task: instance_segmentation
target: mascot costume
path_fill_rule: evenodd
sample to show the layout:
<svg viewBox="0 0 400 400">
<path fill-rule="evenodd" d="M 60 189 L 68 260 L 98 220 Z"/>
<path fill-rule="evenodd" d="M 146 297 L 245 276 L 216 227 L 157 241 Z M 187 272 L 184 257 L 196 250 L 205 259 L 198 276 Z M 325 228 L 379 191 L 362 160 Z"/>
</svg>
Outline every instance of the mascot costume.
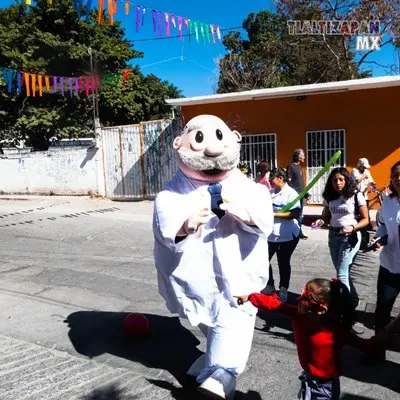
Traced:
<svg viewBox="0 0 400 400">
<path fill-rule="evenodd" d="M 218 117 L 210 115 L 200 115 L 189 121 L 180 136 L 174 139 L 173 146 L 177 153 L 179 170 L 175 176 L 157 196 L 154 207 L 153 229 L 155 242 L 154 253 L 160 293 L 165 300 L 168 310 L 188 320 L 194 326 L 198 326 L 206 337 L 206 352 L 188 369 L 187 374 L 196 377 L 199 384 L 198 390 L 216 399 L 234 399 L 237 375 L 244 371 L 251 348 L 256 314 L 256 310 L 249 302 L 239 308 L 235 296 L 261 291 L 268 281 L 268 246 L 267 239 L 272 229 L 273 215 L 270 195 L 266 187 L 249 180 L 237 167 L 239 161 L 241 136 L 237 131 L 233 131 Z"/>
</svg>

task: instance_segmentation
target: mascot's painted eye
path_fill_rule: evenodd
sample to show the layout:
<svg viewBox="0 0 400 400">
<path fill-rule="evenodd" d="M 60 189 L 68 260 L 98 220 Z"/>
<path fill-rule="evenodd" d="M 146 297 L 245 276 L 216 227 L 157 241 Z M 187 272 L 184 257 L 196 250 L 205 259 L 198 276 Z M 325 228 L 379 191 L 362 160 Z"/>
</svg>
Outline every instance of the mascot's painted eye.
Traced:
<svg viewBox="0 0 400 400">
<path fill-rule="evenodd" d="M 204 136 L 202 132 L 201 131 L 197 131 L 196 136 L 195 134 L 195 139 L 197 143 L 199 143 L 203 142 L 204 138 Z"/>
<path fill-rule="evenodd" d="M 221 140 L 223 139 L 223 135 L 221 131 L 218 129 L 216 131 L 216 135 L 217 139 Z"/>
</svg>

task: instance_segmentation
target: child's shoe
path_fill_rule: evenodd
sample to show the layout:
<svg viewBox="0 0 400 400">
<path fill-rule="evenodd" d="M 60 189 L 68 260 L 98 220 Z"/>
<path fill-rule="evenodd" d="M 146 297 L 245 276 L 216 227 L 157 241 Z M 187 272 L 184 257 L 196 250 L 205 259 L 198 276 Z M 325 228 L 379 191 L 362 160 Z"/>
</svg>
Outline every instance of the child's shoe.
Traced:
<svg viewBox="0 0 400 400">
<path fill-rule="evenodd" d="M 214 373 L 203 382 L 197 389 L 202 393 L 206 395 L 215 399 L 226 400 L 233 400 L 235 396 L 236 383 L 236 379 L 233 375 L 221 368 L 218 368 Z"/>
<path fill-rule="evenodd" d="M 267 285 L 261 292 L 262 294 L 269 295 L 274 295 L 276 292 L 276 290 L 274 286 L 272 285 Z"/>
<path fill-rule="evenodd" d="M 288 289 L 284 287 L 281 287 L 279 291 L 279 300 L 284 303 L 287 301 L 288 294 L 287 291 Z"/>
</svg>

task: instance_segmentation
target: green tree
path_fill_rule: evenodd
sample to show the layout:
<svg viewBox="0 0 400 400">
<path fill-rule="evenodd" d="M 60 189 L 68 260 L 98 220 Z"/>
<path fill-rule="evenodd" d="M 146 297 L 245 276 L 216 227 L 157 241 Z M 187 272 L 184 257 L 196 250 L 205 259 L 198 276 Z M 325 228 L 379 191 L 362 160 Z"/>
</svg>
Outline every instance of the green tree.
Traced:
<svg viewBox="0 0 400 400">
<path fill-rule="evenodd" d="M 124 37 L 124 30 L 117 21 L 113 25 L 97 23 L 97 11 L 93 10 L 86 22 L 84 6 L 80 19 L 72 1 L 63 1 L 61 8 L 57 0 L 51 7 L 46 0 L 38 0 L 35 6 L 26 6 L 24 0 L 18 0 L 6 9 L 0 9 L 0 67 L 44 75 L 72 77 L 91 74 L 91 66 L 88 49 L 92 48 L 94 71 L 99 75 L 116 74 L 114 79 L 103 86 L 99 92 L 98 105 L 101 124 L 106 125 L 135 123 L 145 120 L 158 118 L 167 111 L 162 98 L 169 97 L 178 97 L 182 94 L 176 87 L 152 75 L 146 76 L 142 74 L 137 66 L 133 68 L 128 64 L 135 58 L 143 57 L 143 53 L 134 50 L 131 42 Z M 8 139 L 29 138 L 28 142 L 38 149 L 46 148 L 48 138 L 55 135 L 62 137 L 77 137 L 93 130 L 93 97 L 82 92 L 77 96 L 70 97 L 68 89 L 64 95 L 44 93 L 42 97 L 26 97 L 24 92 L 18 96 L 15 90 L 8 94 L 6 83 L 0 79 L 0 140 Z M 128 68 L 132 68 L 132 72 L 122 86 L 122 71 Z"/>
<path fill-rule="evenodd" d="M 380 49 L 393 43 L 398 43 L 400 32 L 400 0 L 285 0 L 277 0 L 277 11 L 279 15 L 286 20 L 309 19 L 347 21 L 379 21 L 380 27 Z M 325 47 L 336 61 L 335 64 L 338 69 L 346 69 L 351 78 L 355 78 L 359 77 L 357 71 L 362 67 L 375 64 L 381 67 L 390 67 L 370 60 L 372 53 L 376 50 L 365 51 L 355 56 L 354 51 L 356 40 L 351 36 L 341 35 L 336 37 L 336 46 L 332 46 L 332 42 L 327 35 L 321 35 L 318 37 L 314 38 L 314 42 L 318 42 L 320 46 Z"/>
<path fill-rule="evenodd" d="M 233 32 L 225 36 L 223 42 L 228 52 L 219 62 L 220 73 L 217 92 L 221 93 L 271 87 L 334 81 L 364 77 L 370 74 L 359 71 L 359 66 L 354 60 L 354 54 L 351 50 L 343 46 L 343 40 L 349 40 L 340 36 L 324 36 L 290 35 L 287 23 L 288 19 L 287 9 L 283 9 L 278 13 L 264 11 L 249 14 L 242 25 L 247 34 L 247 38 L 242 38 L 239 32 Z M 310 7 L 296 8 L 295 19 L 311 20 L 320 18 L 320 10 Z"/>
</svg>

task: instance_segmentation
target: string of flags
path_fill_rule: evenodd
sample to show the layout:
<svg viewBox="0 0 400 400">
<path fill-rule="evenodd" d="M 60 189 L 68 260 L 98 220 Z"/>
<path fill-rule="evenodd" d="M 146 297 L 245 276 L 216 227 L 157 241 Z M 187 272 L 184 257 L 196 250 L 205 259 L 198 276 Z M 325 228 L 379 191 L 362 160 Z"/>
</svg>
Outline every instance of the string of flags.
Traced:
<svg viewBox="0 0 400 400">
<path fill-rule="evenodd" d="M 132 72 L 130 69 L 118 74 L 114 73 L 106 74 L 102 76 L 96 75 L 87 75 L 75 77 L 53 76 L 24 72 L 13 69 L 5 68 L 0 68 L 1 72 L 0 76 L 2 81 L 6 85 L 8 93 L 12 94 L 15 93 L 20 94 L 25 92 L 27 97 L 40 97 L 45 93 L 61 94 L 63 96 L 69 93 L 70 97 L 79 96 L 80 93 L 88 96 L 108 84 L 119 85 L 125 86 L 127 79 Z"/>
<path fill-rule="evenodd" d="M 183 41 L 184 29 L 190 43 L 194 38 L 198 44 L 200 37 L 204 44 L 216 44 L 217 39 L 221 43 L 221 34 L 220 27 L 217 25 L 196 21 L 186 17 L 176 15 L 172 13 L 147 8 L 138 4 L 123 0 L 98 0 L 98 24 L 102 24 L 104 11 L 106 10 L 106 2 L 110 25 L 113 25 L 115 16 L 117 12 L 118 4 L 123 4 L 125 16 L 129 16 L 132 5 L 135 21 L 135 30 L 138 34 L 146 21 L 151 18 L 153 30 L 161 38 L 164 32 L 166 37 L 171 36 L 171 28 L 177 29 L 179 33 L 179 39 Z M 77 15 L 80 20 L 84 0 L 73 0 L 74 7 L 77 9 Z M 85 0 L 86 21 L 88 21 L 92 7 L 93 0 Z M 58 2 L 60 8 L 63 0 L 48 0 L 48 5 L 53 6 L 53 2 Z M 31 5 L 31 0 L 25 0 L 27 5 Z"/>
</svg>

